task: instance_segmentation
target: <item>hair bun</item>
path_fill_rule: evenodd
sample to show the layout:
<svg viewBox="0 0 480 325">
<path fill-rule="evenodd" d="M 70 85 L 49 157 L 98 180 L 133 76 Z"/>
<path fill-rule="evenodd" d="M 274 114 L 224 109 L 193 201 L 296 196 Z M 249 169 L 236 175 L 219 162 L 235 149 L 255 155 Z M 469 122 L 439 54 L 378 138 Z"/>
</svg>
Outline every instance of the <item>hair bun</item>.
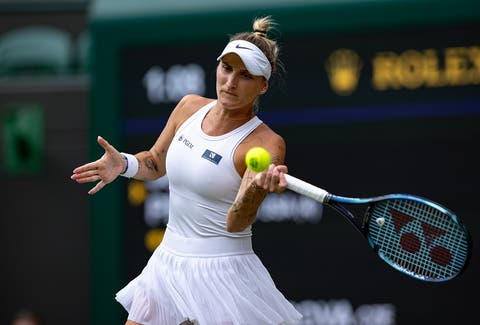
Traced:
<svg viewBox="0 0 480 325">
<path fill-rule="evenodd" d="M 262 30 L 256 29 L 255 28 L 254 33 L 260 34 L 262 36 L 266 36 L 267 32 L 266 30 Z"/>
</svg>

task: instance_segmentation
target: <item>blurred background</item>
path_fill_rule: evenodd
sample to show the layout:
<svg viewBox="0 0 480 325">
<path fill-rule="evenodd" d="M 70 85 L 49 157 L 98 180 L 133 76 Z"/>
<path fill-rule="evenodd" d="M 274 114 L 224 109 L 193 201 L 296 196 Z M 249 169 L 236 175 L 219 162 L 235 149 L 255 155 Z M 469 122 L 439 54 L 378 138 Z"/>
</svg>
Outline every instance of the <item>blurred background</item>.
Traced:
<svg viewBox="0 0 480 325">
<path fill-rule="evenodd" d="M 1 293 L 0 324 L 11 324 L 15 314 L 26 309 L 40 313 L 46 325 L 123 324 L 127 315 L 114 299 L 115 293 L 140 272 L 161 239 L 168 219 L 168 180 L 163 178 L 151 183 L 119 179 L 92 198 L 86 193 L 93 185 L 79 185 L 69 179 L 74 168 L 103 154 L 95 139 L 100 134 L 122 151 L 134 153 L 151 147 L 177 101 L 188 92 L 215 98 L 215 61 L 233 32 L 250 31 L 252 22 L 256 16 L 272 15 L 279 25 L 273 36 L 280 42 L 285 72 L 271 81 L 269 92 L 261 99 L 260 117 L 287 140 L 287 163 L 290 173 L 339 195 L 364 197 L 392 193 L 410 193 L 432 199 L 454 211 L 471 232 L 474 248 L 468 269 L 460 277 L 446 283 L 427 283 L 415 280 L 392 269 L 375 255 L 361 235 L 336 213 L 292 192 L 268 196 L 253 227 L 254 247 L 280 289 L 305 316 L 301 324 L 480 324 L 475 296 L 480 287 L 478 196 L 480 149 L 480 3 L 475 0 L 246 0 L 238 1 L 70 0 L 0 0 L 0 175 L 2 183 L 0 199 L 0 263 Z"/>
</svg>

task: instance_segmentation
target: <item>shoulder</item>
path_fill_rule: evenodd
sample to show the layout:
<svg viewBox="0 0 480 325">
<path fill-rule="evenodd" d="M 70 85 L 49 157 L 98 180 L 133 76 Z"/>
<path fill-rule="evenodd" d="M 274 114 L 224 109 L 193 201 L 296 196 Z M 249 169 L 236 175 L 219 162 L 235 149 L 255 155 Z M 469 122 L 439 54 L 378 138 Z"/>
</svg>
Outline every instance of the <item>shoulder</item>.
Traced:
<svg viewBox="0 0 480 325">
<path fill-rule="evenodd" d="M 188 107 L 192 107 L 197 108 L 197 110 L 202 107 L 215 100 L 215 99 L 208 98 L 195 94 L 188 94 L 183 97 L 180 102 L 183 106 Z"/>
<path fill-rule="evenodd" d="M 198 110 L 214 100 L 209 98 L 204 97 L 194 94 L 188 94 L 183 97 L 177 105 L 174 111 L 184 114 L 190 114 L 190 115 L 194 113 Z"/>
<path fill-rule="evenodd" d="M 183 97 L 179 102 L 172 112 L 171 119 L 176 122 L 174 124 L 179 125 L 200 109 L 215 100 L 213 99 L 204 97 L 194 94 L 188 94 Z"/>
<path fill-rule="evenodd" d="M 272 162 L 276 164 L 283 164 L 285 159 L 286 151 L 286 144 L 284 138 L 273 130 L 267 125 L 264 123 L 262 123 L 244 140 L 239 148 L 241 153 L 246 153 L 251 147 L 260 146 L 265 148 L 272 156 Z"/>
<path fill-rule="evenodd" d="M 267 124 L 263 123 L 262 122 L 252 133 L 253 138 L 259 138 L 260 142 L 266 145 L 270 143 L 277 144 L 284 144 L 285 142 L 283 137 L 270 128 Z"/>
</svg>

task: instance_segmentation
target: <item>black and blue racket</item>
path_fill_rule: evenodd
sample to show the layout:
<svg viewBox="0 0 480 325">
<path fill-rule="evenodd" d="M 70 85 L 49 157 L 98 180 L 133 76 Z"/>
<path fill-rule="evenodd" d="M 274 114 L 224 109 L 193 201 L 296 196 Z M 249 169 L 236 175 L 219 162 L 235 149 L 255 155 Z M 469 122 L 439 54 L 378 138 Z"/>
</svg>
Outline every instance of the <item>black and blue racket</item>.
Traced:
<svg viewBox="0 0 480 325">
<path fill-rule="evenodd" d="M 472 250 L 471 238 L 467 229 L 453 212 L 435 202 L 421 197 L 405 194 L 392 194 L 368 198 L 351 198 L 334 195 L 322 189 L 290 175 L 285 175 L 289 189 L 329 206 L 348 219 L 367 240 L 370 245 L 380 258 L 399 271 L 417 279 L 430 282 L 440 282 L 450 280 L 460 275 L 465 269 L 468 263 Z M 355 215 L 346 205 L 366 206 L 365 210 L 360 214 Z"/>
</svg>

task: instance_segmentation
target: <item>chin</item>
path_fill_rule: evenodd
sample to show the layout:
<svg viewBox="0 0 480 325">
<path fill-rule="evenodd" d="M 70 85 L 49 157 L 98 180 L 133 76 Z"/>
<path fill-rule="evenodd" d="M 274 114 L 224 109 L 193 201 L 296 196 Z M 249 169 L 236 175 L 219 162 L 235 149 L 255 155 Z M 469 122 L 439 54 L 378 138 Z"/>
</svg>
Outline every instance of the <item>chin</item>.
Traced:
<svg viewBox="0 0 480 325">
<path fill-rule="evenodd" d="M 220 96 L 218 99 L 218 100 L 223 106 L 228 107 L 234 106 L 238 104 L 236 100 L 230 96 Z"/>
</svg>

